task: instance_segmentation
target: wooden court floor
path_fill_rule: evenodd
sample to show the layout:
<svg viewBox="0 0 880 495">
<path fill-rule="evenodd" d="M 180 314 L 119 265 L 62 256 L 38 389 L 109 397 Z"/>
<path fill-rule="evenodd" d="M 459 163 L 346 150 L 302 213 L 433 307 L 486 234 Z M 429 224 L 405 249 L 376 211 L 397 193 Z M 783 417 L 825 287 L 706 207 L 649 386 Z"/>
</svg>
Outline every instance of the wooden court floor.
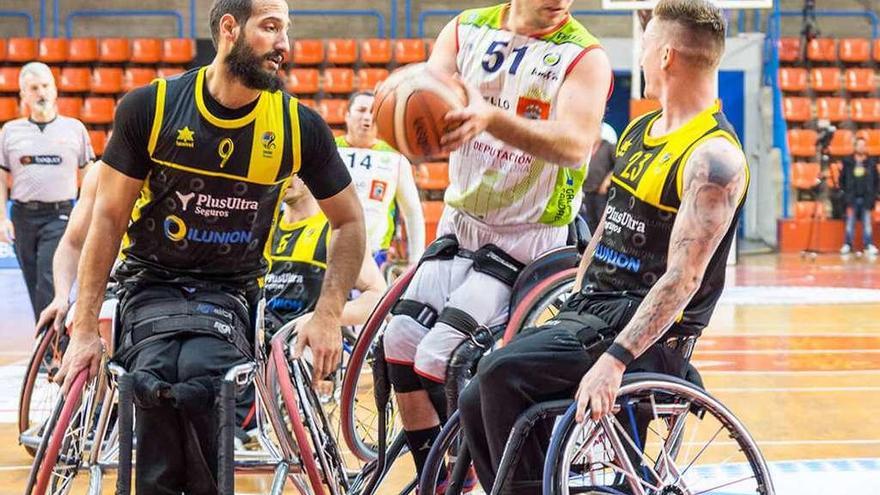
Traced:
<svg viewBox="0 0 880 495">
<path fill-rule="evenodd" d="M 771 465 L 779 494 L 880 494 L 880 377 L 880 261 L 854 257 L 849 259 L 828 255 L 809 261 L 794 255 L 763 255 L 742 258 L 729 274 L 730 285 L 710 325 L 699 342 L 694 359 L 703 376 L 708 390 L 730 407 L 748 427 Z M 30 311 L 18 272 L 0 271 L 0 334 L 4 342 L 0 355 L 0 495 L 22 493 L 31 459 L 17 443 L 14 418 L 21 377 L 14 374 L 29 354 L 32 336 Z M 240 485 L 243 492 L 261 493 L 265 484 L 255 480 Z M 107 477 L 105 493 L 111 493 L 112 478 Z"/>
</svg>

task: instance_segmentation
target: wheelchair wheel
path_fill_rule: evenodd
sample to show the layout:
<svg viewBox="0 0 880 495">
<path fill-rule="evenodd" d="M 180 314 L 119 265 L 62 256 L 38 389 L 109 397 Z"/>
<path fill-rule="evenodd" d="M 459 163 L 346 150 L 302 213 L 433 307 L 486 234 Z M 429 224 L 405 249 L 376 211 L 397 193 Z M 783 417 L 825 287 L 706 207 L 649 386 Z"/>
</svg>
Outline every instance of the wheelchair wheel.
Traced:
<svg viewBox="0 0 880 495">
<path fill-rule="evenodd" d="M 52 326 L 41 333 L 27 367 L 21 389 L 18 414 L 19 441 L 25 448 L 30 455 L 34 455 L 43 435 L 45 426 L 60 395 L 60 387 L 52 381 L 60 366 L 62 356 L 68 340 L 66 332 L 56 332 Z"/>
<path fill-rule="evenodd" d="M 739 420 L 722 404 L 704 391 L 684 381 L 656 374 L 638 373 L 626 377 L 617 399 L 619 411 L 596 422 L 589 419 L 582 424 L 576 422 L 573 404 L 562 418 L 553 433 L 544 467 L 543 480 L 543 494 L 593 493 L 598 494 L 646 494 L 669 495 L 714 493 L 771 495 L 775 493 L 767 466 L 756 444 Z"/>
<path fill-rule="evenodd" d="M 463 485 L 470 483 L 477 483 L 475 477 L 469 480 L 467 479 L 472 472 L 470 456 L 463 453 L 463 443 L 460 439 L 461 427 L 459 411 L 456 411 L 445 423 L 438 437 L 433 444 L 419 481 L 419 493 L 444 493 L 444 495 L 458 495 L 463 492 Z M 478 484 L 471 486 L 467 486 L 467 492 L 475 490 Z M 445 479 L 441 482 L 441 475 L 445 475 Z M 483 489 L 488 494 L 491 490 Z"/>
<path fill-rule="evenodd" d="M 70 492 L 73 481 L 81 466 L 86 448 L 86 443 L 94 410 L 94 400 L 98 379 L 88 381 L 88 370 L 83 370 L 76 376 L 67 397 L 60 397 L 38 448 L 31 471 L 26 492 L 27 495 L 66 494 Z"/>
<path fill-rule="evenodd" d="M 347 446 L 354 455 L 363 462 L 369 462 L 376 459 L 378 442 L 378 417 L 373 396 L 372 364 L 373 348 L 376 344 L 392 307 L 402 296 L 415 272 L 415 268 L 411 268 L 399 278 L 388 290 L 363 327 L 348 361 L 343 380 L 340 400 L 340 420 L 343 437 Z M 389 426 L 386 436 L 389 446 L 399 428 L 395 421 L 395 407 L 393 397 L 388 406 Z"/>
<path fill-rule="evenodd" d="M 568 299 L 574 284 L 577 268 L 572 268 L 561 271 L 549 277 L 537 285 L 528 292 L 512 311 L 504 332 L 502 342 L 507 343 L 519 332 L 525 328 L 541 325 L 557 314 Z"/>
</svg>

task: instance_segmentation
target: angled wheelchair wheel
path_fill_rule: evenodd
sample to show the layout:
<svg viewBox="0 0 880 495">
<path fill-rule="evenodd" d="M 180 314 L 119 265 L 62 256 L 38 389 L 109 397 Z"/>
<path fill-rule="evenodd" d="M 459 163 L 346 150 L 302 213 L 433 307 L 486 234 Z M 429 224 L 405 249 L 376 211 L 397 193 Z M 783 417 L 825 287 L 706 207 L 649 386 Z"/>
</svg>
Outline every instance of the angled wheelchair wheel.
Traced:
<svg viewBox="0 0 880 495">
<path fill-rule="evenodd" d="M 471 459 L 464 448 L 461 438 L 461 426 L 459 413 L 457 410 L 445 423 L 440 434 L 433 444 L 421 476 L 419 480 L 419 493 L 442 493 L 446 495 L 457 495 L 477 490 L 479 486 L 471 465 Z M 489 489 L 484 489 L 485 493 L 490 493 Z"/>
<path fill-rule="evenodd" d="M 577 268 L 569 268 L 556 273 L 548 277 L 529 290 L 512 311 L 506 325 L 502 340 L 503 344 L 509 342 L 517 333 L 526 328 L 540 325 L 557 315 L 571 294 L 576 275 Z"/>
<path fill-rule="evenodd" d="M 57 332 L 54 328 L 50 327 L 41 333 L 26 369 L 20 395 L 18 414 L 19 441 L 30 455 L 34 455 L 43 435 L 46 424 L 60 395 L 60 387 L 54 383 L 54 377 L 60 367 L 62 355 L 67 344 L 68 338 L 65 331 Z"/>
<path fill-rule="evenodd" d="M 627 376 L 618 396 L 616 412 L 596 422 L 589 419 L 582 424 L 575 422 L 575 409 L 573 404 L 558 423 L 550 443 L 543 473 L 543 493 L 556 495 L 578 493 L 598 494 L 667 495 L 694 494 L 750 494 L 771 495 L 775 493 L 767 466 L 758 447 L 743 425 L 724 405 L 704 391 L 684 381 L 656 374 L 639 373 Z"/>
</svg>

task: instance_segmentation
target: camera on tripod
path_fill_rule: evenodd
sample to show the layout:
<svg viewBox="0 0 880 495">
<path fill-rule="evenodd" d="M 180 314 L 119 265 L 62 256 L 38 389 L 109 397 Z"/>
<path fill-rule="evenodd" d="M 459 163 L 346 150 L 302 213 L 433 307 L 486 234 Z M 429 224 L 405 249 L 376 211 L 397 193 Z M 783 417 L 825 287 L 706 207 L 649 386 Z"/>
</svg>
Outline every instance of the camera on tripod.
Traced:
<svg viewBox="0 0 880 495">
<path fill-rule="evenodd" d="M 837 127 L 825 121 L 820 120 L 817 124 L 817 136 L 816 145 L 818 153 L 821 155 L 821 162 L 824 166 L 830 158 L 828 152 L 828 148 L 830 145 Z"/>
</svg>

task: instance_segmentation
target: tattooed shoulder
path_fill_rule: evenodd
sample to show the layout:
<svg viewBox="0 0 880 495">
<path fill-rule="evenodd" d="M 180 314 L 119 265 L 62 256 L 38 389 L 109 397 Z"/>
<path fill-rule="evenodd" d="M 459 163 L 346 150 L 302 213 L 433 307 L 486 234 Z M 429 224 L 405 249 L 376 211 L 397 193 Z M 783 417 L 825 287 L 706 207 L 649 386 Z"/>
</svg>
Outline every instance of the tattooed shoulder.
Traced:
<svg viewBox="0 0 880 495">
<path fill-rule="evenodd" d="M 735 187 L 744 183 L 746 178 L 746 163 L 742 150 L 725 138 L 720 137 L 707 140 L 699 145 L 691 155 L 686 166 L 686 174 L 685 187 L 694 182 L 701 184 L 707 183 L 724 188 Z"/>
</svg>

